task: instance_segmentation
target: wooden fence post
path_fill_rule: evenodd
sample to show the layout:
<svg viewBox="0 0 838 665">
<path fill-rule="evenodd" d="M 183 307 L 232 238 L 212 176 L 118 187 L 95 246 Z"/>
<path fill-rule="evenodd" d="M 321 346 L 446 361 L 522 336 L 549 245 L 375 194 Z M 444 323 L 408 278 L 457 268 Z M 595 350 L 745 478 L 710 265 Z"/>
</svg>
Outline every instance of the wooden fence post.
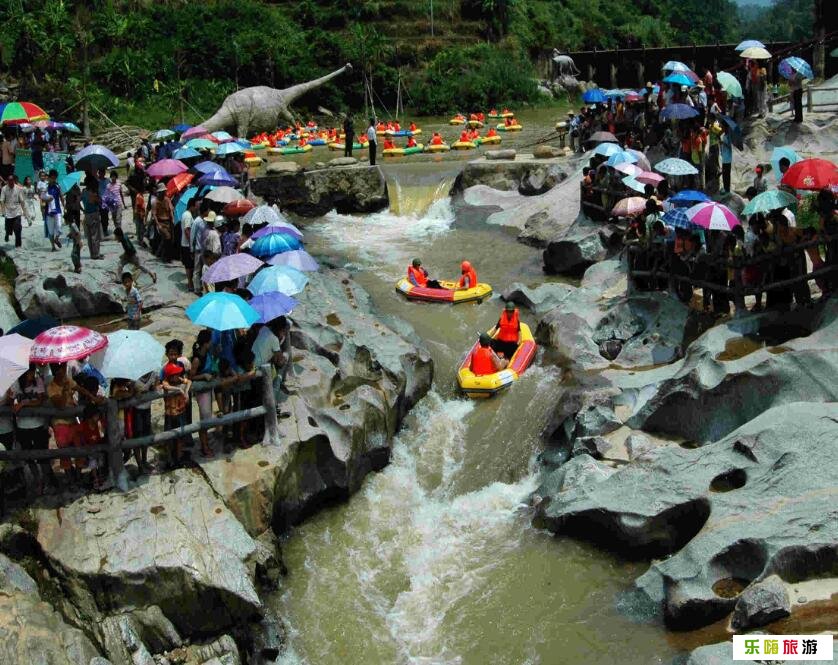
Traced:
<svg viewBox="0 0 838 665">
<path fill-rule="evenodd" d="M 118 401 L 115 399 L 109 399 L 107 403 L 107 422 L 108 444 L 109 448 L 108 453 L 108 463 L 112 485 L 122 491 L 127 491 L 127 480 L 124 468 L 123 459 L 123 453 L 119 446 L 122 442 L 123 436 L 119 426 L 119 412 Z"/>
<path fill-rule="evenodd" d="M 261 371 L 263 378 L 263 404 L 266 410 L 265 417 L 265 429 L 266 439 L 271 445 L 279 445 L 279 436 L 276 401 L 273 386 L 273 369 L 271 364 L 265 364 L 261 366 Z"/>
<path fill-rule="evenodd" d="M 806 87 L 807 107 L 807 112 L 813 112 L 813 89 L 811 85 Z"/>
</svg>

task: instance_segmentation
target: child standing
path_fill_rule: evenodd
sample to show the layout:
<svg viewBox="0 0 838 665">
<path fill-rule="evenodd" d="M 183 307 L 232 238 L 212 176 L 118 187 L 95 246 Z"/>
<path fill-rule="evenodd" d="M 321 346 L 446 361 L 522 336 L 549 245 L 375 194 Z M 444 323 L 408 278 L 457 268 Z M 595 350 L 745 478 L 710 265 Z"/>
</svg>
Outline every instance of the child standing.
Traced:
<svg viewBox="0 0 838 665">
<path fill-rule="evenodd" d="M 122 245 L 123 252 L 120 256 L 116 273 L 121 282 L 125 266 L 132 265 L 141 272 L 150 276 L 154 284 L 157 280 L 156 273 L 152 272 L 143 265 L 140 260 L 133 244 L 120 227 L 116 226 L 114 230 L 115 237 Z"/>
<path fill-rule="evenodd" d="M 138 289 L 134 285 L 132 273 L 125 271 L 121 277 L 122 284 L 125 290 L 126 298 L 125 307 L 129 330 L 139 330 L 141 321 L 142 311 L 142 297 Z"/>
<path fill-rule="evenodd" d="M 163 367 L 163 376 L 162 387 L 164 391 L 164 426 L 166 430 L 178 430 L 186 425 L 186 411 L 189 405 L 188 393 L 192 382 L 186 377 L 184 367 L 181 363 L 170 361 Z M 186 436 L 175 439 L 169 447 L 169 462 L 171 469 L 181 462 L 183 448 Z"/>
</svg>

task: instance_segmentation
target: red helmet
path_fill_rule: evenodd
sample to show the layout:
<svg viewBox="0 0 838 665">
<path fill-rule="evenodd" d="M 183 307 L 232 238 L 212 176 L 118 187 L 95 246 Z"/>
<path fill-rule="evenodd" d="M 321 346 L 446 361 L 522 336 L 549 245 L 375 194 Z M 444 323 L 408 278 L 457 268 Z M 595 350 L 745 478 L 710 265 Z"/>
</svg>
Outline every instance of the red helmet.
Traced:
<svg viewBox="0 0 838 665">
<path fill-rule="evenodd" d="M 461 264 L 461 270 L 464 272 L 468 271 L 471 269 L 471 265 L 469 261 L 463 261 Z"/>
</svg>

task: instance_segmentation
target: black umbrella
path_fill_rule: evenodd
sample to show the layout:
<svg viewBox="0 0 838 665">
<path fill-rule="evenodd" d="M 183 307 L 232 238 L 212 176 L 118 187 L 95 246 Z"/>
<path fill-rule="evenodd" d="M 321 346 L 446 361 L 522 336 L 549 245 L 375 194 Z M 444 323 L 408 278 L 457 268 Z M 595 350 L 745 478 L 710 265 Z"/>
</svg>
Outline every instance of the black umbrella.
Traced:
<svg viewBox="0 0 838 665">
<path fill-rule="evenodd" d="M 744 149 L 743 135 L 741 127 L 730 117 L 726 115 L 721 115 L 721 119 L 729 126 L 731 135 L 731 140 L 734 146 L 740 150 Z"/>
<path fill-rule="evenodd" d="M 6 332 L 6 334 L 16 333 L 29 339 L 34 339 L 40 334 L 45 331 L 60 325 L 60 322 L 56 319 L 48 316 L 28 319 L 21 322 Z"/>
</svg>

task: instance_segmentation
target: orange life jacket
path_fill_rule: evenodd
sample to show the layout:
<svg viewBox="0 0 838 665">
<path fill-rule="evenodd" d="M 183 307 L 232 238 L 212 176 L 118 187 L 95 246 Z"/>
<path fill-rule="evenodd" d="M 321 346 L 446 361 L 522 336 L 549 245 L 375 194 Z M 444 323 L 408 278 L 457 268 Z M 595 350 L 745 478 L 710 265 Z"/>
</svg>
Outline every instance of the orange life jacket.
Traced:
<svg viewBox="0 0 838 665">
<path fill-rule="evenodd" d="M 427 286 L 427 278 L 424 271 L 421 267 L 417 268 L 412 265 L 409 265 L 407 270 L 409 279 L 412 276 L 420 287 L 424 287 Z"/>
<path fill-rule="evenodd" d="M 394 126 L 395 131 L 401 131 L 400 123 L 396 122 L 395 121 Z"/>
<path fill-rule="evenodd" d="M 406 147 L 409 148 L 418 146 L 414 138 L 410 137 L 408 140 Z"/>
<path fill-rule="evenodd" d="M 476 121 L 478 118 L 476 114 L 475 113 L 471 113 L 469 117 L 470 120 L 472 120 Z"/>
<path fill-rule="evenodd" d="M 470 140 L 469 137 L 468 132 L 464 131 L 462 133 L 461 131 L 460 141 L 463 142 L 467 142 Z"/>
<path fill-rule="evenodd" d="M 502 311 L 499 321 L 499 332 L 496 338 L 500 341 L 518 343 L 519 335 L 519 326 L 520 326 L 518 309 L 513 311 L 512 317 L 508 317 L 506 310 Z"/>
<path fill-rule="evenodd" d="M 491 347 L 484 347 L 478 346 L 472 355 L 471 362 L 471 370 L 476 375 L 486 375 L 495 373 L 497 371 L 494 364 Z"/>
<path fill-rule="evenodd" d="M 468 271 L 462 275 L 458 283 L 459 287 L 464 287 L 467 276 L 469 280 L 469 288 L 473 288 L 477 286 L 477 278 L 476 271 L 472 268 Z"/>
<path fill-rule="evenodd" d="M 489 115 L 497 115 L 497 110 L 494 108 L 492 108 L 489 113 Z"/>
<path fill-rule="evenodd" d="M 497 135 L 497 133 L 494 127 L 493 127 L 489 129 L 487 133 L 487 137 L 492 137 Z"/>
<path fill-rule="evenodd" d="M 410 125 L 410 131 L 416 131 L 417 127 L 416 127 L 415 123 L 411 122 Z"/>
<path fill-rule="evenodd" d="M 443 141 L 441 136 L 437 134 L 435 134 L 430 142 L 435 145 L 442 145 Z"/>
<path fill-rule="evenodd" d="M 388 139 L 385 139 L 384 144 L 384 149 L 394 149 L 395 145 L 392 140 Z"/>
</svg>

